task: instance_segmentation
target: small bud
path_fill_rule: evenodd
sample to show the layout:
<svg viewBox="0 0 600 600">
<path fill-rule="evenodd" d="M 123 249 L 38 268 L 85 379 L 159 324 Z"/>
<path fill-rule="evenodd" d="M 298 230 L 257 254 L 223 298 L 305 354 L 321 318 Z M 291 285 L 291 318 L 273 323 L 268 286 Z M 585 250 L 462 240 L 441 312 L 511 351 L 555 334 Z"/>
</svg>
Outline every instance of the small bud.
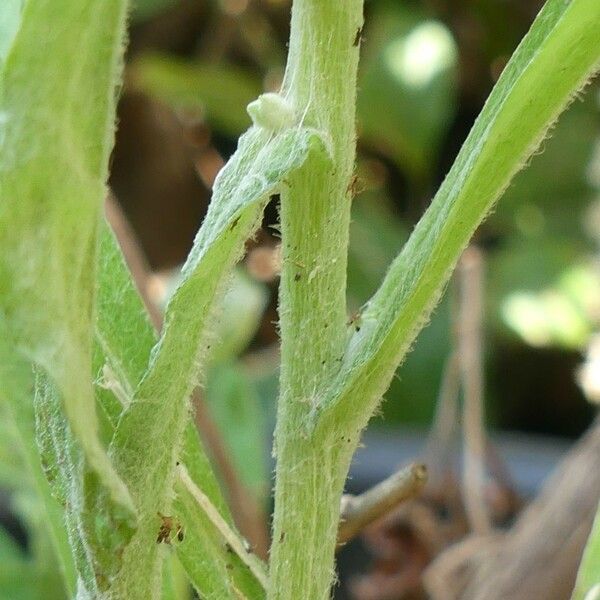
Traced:
<svg viewBox="0 0 600 600">
<path fill-rule="evenodd" d="M 268 130 L 277 131 L 291 127 L 294 123 L 295 119 L 294 109 L 281 95 L 274 93 L 265 93 L 248 105 L 247 110 L 255 126 L 261 127 Z"/>
</svg>

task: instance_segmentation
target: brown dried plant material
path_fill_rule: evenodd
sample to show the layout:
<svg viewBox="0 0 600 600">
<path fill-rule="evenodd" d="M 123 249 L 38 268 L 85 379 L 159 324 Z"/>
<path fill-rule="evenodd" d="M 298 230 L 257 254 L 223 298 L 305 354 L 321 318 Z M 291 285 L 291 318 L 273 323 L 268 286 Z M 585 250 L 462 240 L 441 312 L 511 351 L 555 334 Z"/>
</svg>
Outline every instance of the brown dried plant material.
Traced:
<svg viewBox="0 0 600 600">
<path fill-rule="evenodd" d="M 352 583 L 351 588 L 355 600 L 533 600 L 569 600 L 574 583 L 577 569 L 600 495 L 600 471 L 597 467 L 600 456 L 600 418 L 588 432 L 563 459 L 536 499 L 517 515 L 514 524 L 506 530 L 501 527 L 517 509 L 512 492 L 497 481 L 486 488 L 486 496 L 494 529 L 490 534 L 479 535 L 471 533 L 465 513 L 458 482 L 449 477 L 428 488 L 424 496 L 403 506 L 365 531 L 364 538 L 375 558 L 371 572 Z"/>
<path fill-rule="evenodd" d="M 249 252 L 246 262 L 247 270 L 256 280 L 264 282 L 272 282 L 279 276 L 281 269 L 281 248 L 279 244 L 273 247 L 264 245 L 256 247 Z"/>
<path fill-rule="evenodd" d="M 432 600 L 527 600 L 540 597 L 546 600 L 568 600 L 574 585 L 577 569 L 600 496 L 600 420 L 597 419 L 586 435 L 578 442 L 562 461 L 537 498 L 522 512 L 513 526 L 506 532 L 477 540 L 468 539 L 452 548 L 433 563 L 425 575 L 425 584 Z"/>
</svg>

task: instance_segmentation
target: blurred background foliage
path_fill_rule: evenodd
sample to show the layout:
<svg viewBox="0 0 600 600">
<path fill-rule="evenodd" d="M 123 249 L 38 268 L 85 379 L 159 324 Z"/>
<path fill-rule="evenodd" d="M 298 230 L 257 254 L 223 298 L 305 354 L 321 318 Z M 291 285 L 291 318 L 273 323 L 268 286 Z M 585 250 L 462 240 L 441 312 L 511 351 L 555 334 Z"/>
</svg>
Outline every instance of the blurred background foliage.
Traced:
<svg viewBox="0 0 600 600">
<path fill-rule="evenodd" d="M 600 397 L 600 346 L 594 336 L 600 321 L 600 97 L 596 83 L 579 95 L 538 154 L 507 191 L 496 211 L 478 231 L 475 242 L 484 251 L 486 283 L 485 354 L 487 423 L 494 428 L 576 437 L 590 424 L 595 409 L 583 396 Z M 110 185 L 133 227 L 153 272 L 147 293 L 163 305 L 206 210 L 214 177 L 236 146 L 237 137 L 251 123 L 244 107 L 261 92 L 278 90 L 284 72 L 290 0 L 137 0 L 133 10 Z M 348 275 L 348 303 L 353 313 L 369 298 L 439 185 L 506 62 L 542 4 L 542 0 L 367 0 L 358 101 L 359 142 Z M 264 504 L 270 489 L 268 447 L 274 416 L 278 369 L 276 310 L 278 249 L 277 203 L 268 206 L 261 232 L 248 245 L 248 256 L 236 273 L 222 312 L 222 326 L 215 336 L 222 342 L 212 359 L 203 396 L 244 484 Z M 389 390 L 374 428 L 429 427 L 433 416 L 442 370 L 453 343 L 453 284 Z M 36 521 L 35 483 L 24 479 L 18 456 L 25 451 L 0 417 L 0 488 L 10 491 L 12 508 L 29 530 L 27 555 L 0 529 L 0 590 L 11 589 L 11 598 L 31 598 L 31 586 L 15 596 L 33 567 L 45 571 L 35 575 L 41 597 L 51 598 L 49 590 L 58 590 L 50 540 Z"/>
</svg>

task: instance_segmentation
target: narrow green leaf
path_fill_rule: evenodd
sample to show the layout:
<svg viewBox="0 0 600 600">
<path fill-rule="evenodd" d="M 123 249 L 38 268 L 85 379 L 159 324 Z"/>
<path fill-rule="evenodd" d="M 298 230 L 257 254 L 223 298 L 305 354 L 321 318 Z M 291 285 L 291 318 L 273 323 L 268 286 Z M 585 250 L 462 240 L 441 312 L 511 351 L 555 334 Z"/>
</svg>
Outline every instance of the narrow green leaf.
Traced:
<svg viewBox="0 0 600 600">
<path fill-rule="evenodd" d="M 77 588 L 79 597 L 96 599 L 109 598 L 113 582 L 121 567 L 120 556 L 133 535 L 134 523 L 129 510 L 110 501 L 107 490 L 100 482 L 96 472 L 90 469 L 63 413 L 59 390 L 41 369 L 36 379 L 35 407 L 37 437 L 43 464 L 54 495 L 63 508 L 67 534 L 79 576 Z"/>
<path fill-rule="evenodd" d="M 96 389 L 100 405 L 108 418 L 110 426 L 115 425 L 123 409 L 129 405 L 136 383 L 142 377 L 155 337 L 139 296 L 135 289 L 119 248 L 113 235 L 103 226 L 101 236 L 98 282 L 99 288 L 95 331 L 96 341 L 96 365 L 99 375 Z M 226 598 L 224 590 L 231 589 L 231 577 L 241 569 L 228 569 L 226 565 L 233 562 L 225 551 L 225 542 L 209 523 L 202 525 L 202 535 L 198 536 L 197 507 L 190 513 L 175 508 L 175 512 L 185 531 L 186 544 L 176 544 L 184 568 L 190 572 L 190 577 L 196 577 L 202 564 L 209 567 L 196 586 L 205 596 L 209 597 L 212 589 L 220 590 L 211 597 Z M 183 448 L 179 456 L 179 461 L 185 464 L 196 486 L 200 487 L 226 523 L 231 527 L 233 522 L 209 462 L 203 450 L 192 422 L 189 420 L 185 431 Z M 139 562 L 137 566 L 140 572 L 154 567 L 152 561 L 149 565 Z M 157 513 L 154 517 L 156 533 L 162 521 Z M 169 581 L 165 581 L 169 592 L 173 592 Z M 172 535 L 173 545 L 177 543 L 175 531 Z M 236 341 L 230 340 L 233 347 L 240 345 Z M 240 571 L 247 578 L 247 568 Z M 225 332 L 226 339 L 232 337 Z"/>
<path fill-rule="evenodd" d="M 316 131 L 302 128 L 288 129 L 276 133 L 255 126 L 240 139 L 238 150 L 220 174 L 215 184 L 213 200 L 182 273 L 182 281 L 168 303 L 162 337 L 154 350 L 149 369 L 137 389 L 132 403 L 119 422 L 111 448 L 119 471 L 129 486 L 140 514 L 140 527 L 124 555 L 125 564 L 120 591 L 125 596 L 135 591 L 145 598 L 157 597 L 158 580 L 134 567 L 140 562 L 147 565 L 154 563 L 153 573 L 158 573 L 159 558 L 156 541 L 157 513 L 168 515 L 172 504 L 171 491 L 175 476 L 175 470 L 189 413 L 189 397 L 198 380 L 201 365 L 211 347 L 210 334 L 215 317 L 214 310 L 215 300 L 221 296 L 233 266 L 244 250 L 244 244 L 259 224 L 263 209 L 272 194 L 277 192 L 287 174 L 302 165 L 311 150 L 322 153 L 327 161 L 323 142 Z"/>
<path fill-rule="evenodd" d="M 395 370 L 437 303 L 453 268 L 475 230 L 515 175 L 547 134 L 549 129 L 577 92 L 596 71 L 600 57 L 600 4 L 595 0 L 549 0 L 506 67 L 441 188 L 400 254 L 392 265 L 381 287 L 362 312 L 358 329 L 351 336 L 340 371 L 313 415 L 312 422 L 326 406 L 341 406 L 334 418 L 349 420 L 359 428 L 363 426 L 387 387 Z"/>
<path fill-rule="evenodd" d="M 0 83 L 0 230 L 2 234 L 2 254 L 0 258 L 0 340 L 32 362 L 44 367 L 58 386 L 70 427 L 90 462 L 117 502 L 132 509 L 130 494 L 115 472 L 99 440 L 91 378 L 91 349 L 97 226 L 104 196 L 109 152 L 112 144 L 116 86 L 120 72 L 126 9 L 126 0 L 38 0 L 25 4 L 20 29 L 7 58 Z"/>
<path fill-rule="evenodd" d="M 141 379 L 147 367 L 151 349 L 155 345 L 157 337 L 129 273 L 118 244 L 109 228 L 104 224 L 101 229 L 98 276 L 97 281 L 98 290 L 95 326 L 95 339 L 102 351 L 106 360 L 122 382 L 128 382 L 128 391 L 132 395 L 136 385 Z"/>
<path fill-rule="evenodd" d="M 195 483 L 207 496 L 225 521 L 231 526 L 233 526 L 233 519 L 228 506 L 221 492 L 221 488 L 212 468 L 211 464 L 201 445 L 198 432 L 192 420 L 190 420 L 186 426 L 183 436 L 183 440 L 179 462 L 185 466 L 191 478 Z"/>
<path fill-rule="evenodd" d="M 51 487 L 44 473 L 36 444 L 35 421 L 33 406 L 34 382 L 32 367 L 25 361 L 20 360 L 0 342 L 0 401 L 4 426 L 11 426 L 12 442 L 10 462 L 19 464 L 18 491 L 23 492 L 27 490 L 36 497 L 36 511 L 40 526 L 45 528 L 55 555 L 55 559 L 64 582 L 64 588 L 70 596 L 74 594 L 76 581 L 76 573 L 67 536 L 64 527 L 63 509 L 52 495 Z"/>
<path fill-rule="evenodd" d="M 152 348 L 156 342 L 157 336 L 150 322 L 139 295 L 133 284 L 130 272 L 125 264 L 122 253 L 114 236 L 107 224 L 103 223 L 101 227 L 97 285 L 96 317 L 94 327 L 94 362 L 95 390 L 105 430 L 104 435 L 110 442 L 121 415 L 130 403 L 137 385 L 142 378 L 148 364 Z"/>
<path fill-rule="evenodd" d="M 224 520 L 217 509 L 191 478 L 184 465 L 179 465 L 177 481 L 175 487 L 177 494 L 175 509 L 182 522 L 186 524 L 186 533 L 179 555 L 195 586 L 201 597 L 258 599 L 264 598 L 267 585 L 267 576 L 264 564 L 244 546 L 244 542 L 237 532 Z"/>
<path fill-rule="evenodd" d="M 173 534 L 178 557 L 200 597 L 218 600 L 247 598 L 251 600 L 264 598 L 264 587 L 240 557 L 228 540 L 227 534 L 234 537 L 238 543 L 233 545 L 239 551 L 244 542 L 235 529 L 232 517 L 225 503 L 209 462 L 202 450 L 193 424 L 189 423 L 185 430 L 183 447 L 178 468 L 186 473 L 186 486 L 177 478 L 175 485 L 176 494 L 173 507 L 176 524 L 181 527 L 183 539 L 180 543 Z M 192 492 L 200 495 L 210 507 L 210 516 L 198 503 Z M 265 569 L 256 558 L 253 563 L 260 572 Z"/>
<path fill-rule="evenodd" d="M 598 509 L 596 516 L 585 550 L 580 567 L 572 600 L 598 600 L 600 597 L 600 503 Z"/>
<path fill-rule="evenodd" d="M 124 542 L 111 543 L 111 536 L 130 536 L 132 503 L 129 493 L 114 471 L 99 440 L 92 385 L 91 350 L 97 227 L 105 192 L 108 158 L 112 141 L 116 86 L 120 69 L 126 2 L 122 0 L 103 2 L 65 0 L 28 2 L 23 12 L 20 29 L 7 58 L 0 83 L 1 142 L 0 179 L 0 229 L 3 233 L 3 253 L 0 259 L 0 345 L 12 372 L 3 369 L 3 383 L 10 382 L 14 414 L 31 407 L 31 361 L 44 369 L 36 395 L 38 431 L 47 473 L 54 481 L 52 487 L 63 503 L 67 525 L 65 533 L 61 508 L 47 500 L 48 493 L 41 485 L 37 487 L 47 509 L 57 551 L 63 562 L 71 595 L 75 592 L 75 578 L 65 550 L 67 533 L 80 578 L 79 590 L 100 598 L 118 564 L 111 552 Z M 33 451 L 35 447 L 31 433 L 23 442 Z"/>
</svg>

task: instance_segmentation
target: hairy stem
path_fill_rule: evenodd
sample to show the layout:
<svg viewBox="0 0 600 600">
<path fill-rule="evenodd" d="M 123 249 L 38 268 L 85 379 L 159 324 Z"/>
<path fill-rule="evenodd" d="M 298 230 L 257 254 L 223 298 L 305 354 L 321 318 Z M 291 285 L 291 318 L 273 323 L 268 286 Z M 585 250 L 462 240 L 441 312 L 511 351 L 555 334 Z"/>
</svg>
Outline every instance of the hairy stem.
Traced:
<svg viewBox="0 0 600 600">
<path fill-rule="evenodd" d="M 275 441 L 277 461 L 273 545 L 271 551 L 271 578 L 269 599 L 328 599 L 334 571 L 333 566 L 342 490 L 355 439 L 342 438 L 332 429 L 323 435 L 306 437 L 302 425 L 311 411 L 319 405 L 319 392 L 337 369 L 346 343 L 346 261 L 351 197 L 349 191 L 355 155 L 355 103 L 358 50 L 362 20 L 362 0 L 327 2 L 320 0 L 295 0 L 293 7 L 289 57 L 283 93 L 305 124 L 321 131 L 330 145 L 331 165 L 309 159 L 301 169 L 288 178 L 286 188 L 281 195 L 281 223 L 283 242 L 283 261 L 280 297 L 282 348 L 281 390 Z"/>
</svg>

